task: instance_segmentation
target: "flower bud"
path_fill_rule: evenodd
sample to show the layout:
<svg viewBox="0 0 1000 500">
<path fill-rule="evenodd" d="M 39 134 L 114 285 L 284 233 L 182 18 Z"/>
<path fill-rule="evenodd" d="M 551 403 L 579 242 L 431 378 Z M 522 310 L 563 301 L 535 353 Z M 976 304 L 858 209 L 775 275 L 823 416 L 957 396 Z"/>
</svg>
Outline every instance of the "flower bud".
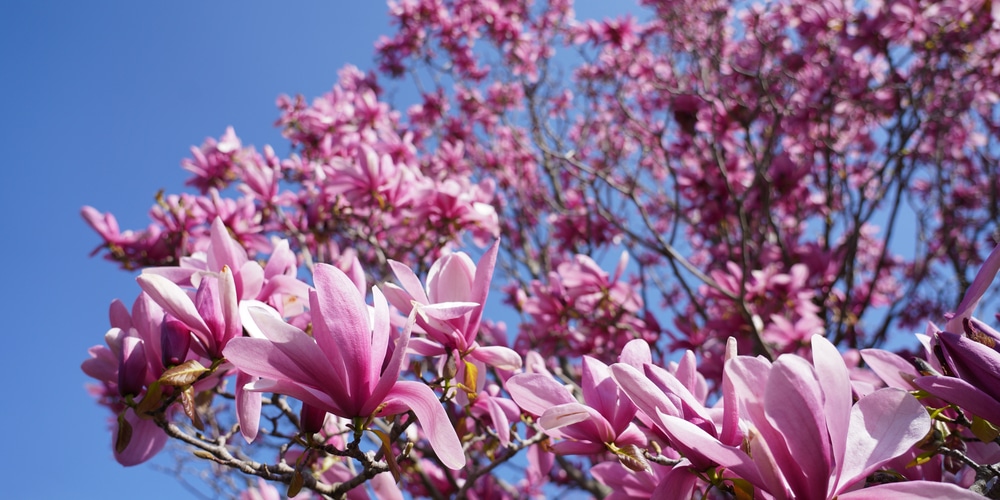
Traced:
<svg viewBox="0 0 1000 500">
<path fill-rule="evenodd" d="M 118 379 L 119 393 L 124 397 L 139 395 L 143 389 L 147 372 L 147 362 L 145 354 L 143 341 L 137 337 L 127 336 L 122 339 L 121 349 L 119 358 Z"/>
<path fill-rule="evenodd" d="M 165 367 L 170 367 L 179 365 L 184 362 L 190 347 L 192 335 L 189 328 L 180 321 L 170 316 L 166 316 L 161 326 L 161 340 L 162 360 Z"/>
</svg>

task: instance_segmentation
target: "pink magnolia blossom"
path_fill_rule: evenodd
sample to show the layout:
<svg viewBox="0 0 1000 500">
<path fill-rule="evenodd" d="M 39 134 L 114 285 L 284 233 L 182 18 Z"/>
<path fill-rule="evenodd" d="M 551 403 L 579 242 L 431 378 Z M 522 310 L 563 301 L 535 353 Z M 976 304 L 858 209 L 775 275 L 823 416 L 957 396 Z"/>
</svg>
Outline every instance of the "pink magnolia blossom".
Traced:
<svg viewBox="0 0 1000 500">
<path fill-rule="evenodd" d="M 579 402 L 567 388 L 557 382 L 548 373 L 526 373 L 515 375 L 507 381 L 506 388 L 515 402 L 524 410 L 539 417 L 538 423 L 552 438 L 562 439 L 551 447 L 558 454 L 598 454 L 607 451 L 618 453 L 623 449 L 642 448 L 647 444 L 646 438 L 632 421 L 637 409 L 618 388 L 612 379 L 607 365 L 593 358 L 583 357 L 581 388 L 584 402 Z"/>
<path fill-rule="evenodd" d="M 378 287 L 373 289 L 374 309 L 370 312 L 356 286 L 342 271 L 325 264 L 318 264 L 314 271 L 315 290 L 310 291 L 310 306 L 313 323 L 313 337 L 281 320 L 275 311 L 259 307 L 250 309 L 250 313 L 265 338 L 240 337 L 231 340 L 224 350 L 225 357 L 243 372 L 262 378 L 246 386 L 249 391 L 284 393 L 314 407 L 344 418 L 392 415 L 412 410 L 442 463 L 453 469 L 460 469 L 465 463 L 465 456 L 455 431 L 433 392 L 424 384 L 398 379 L 411 330 L 406 328 L 394 347 L 390 343 L 389 307 Z"/>
<path fill-rule="evenodd" d="M 1000 270 L 1000 245 L 990 255 L 971 284 L 956 313 L 946 324 L 943 332 L 930 325 L 933 341 L 939 346 L 943 356 L 942 362 L 950 376 L 930 376 L 917 378 L 914 382 L 917 386 L 940 398 L 957 405 L 995 424 L 1000 426 L 1000 333 L 973 317 L 972 313 Z"/>
<path fill-rule="evenodd" d="M 905 391 L 893 388 L 878 390 L 852 404 L 849 374 L 842 358 L 834 346 L 820 336 L 814 336 L 812 363 L 794 354 L 784 354 L 772 364 L 760 358 L 738 356 L 726 362 L 722 433 L 719 438 L 699 424 L 666 412 L 667 395 L 650 383 L 629 375 L 631 368 L 620 364 L 612 367 L 612 372 L 624 391 L 695 467 L 719 465 L 775 498 L 869 498 L 894 493 L 914 495 L 918 498 L 974 498 L 975 494 L 952 485 L 928 482 L 886 484 L 860 490 L 865 477 L 921 440 L 929 430 L 930 420 L 924 407 Z M 742 446 L 728 444 L 726 428 L 735 424 L 734 417 L 739 418 L 747 428 Z"/>
<path fill-rule="evenodd" d="M 386 283 L 386 295 L 389 301 L 404 314 L 409 314 L 415 307 L 417 314 L 417 324 L 426 332 L 427 340 L 415 339 L 411 340 L 411 348 L 422 354 L 431 356 L 456 351 L 463 358 L 467 356 L 488 365 L 508 370 L 514 370 L 521 367 L 521 358 L 516 352 L 504 346 L 483 346 L 477 341 L 484 307 L 486 302 L 500 244 L 498 239 L 475 265 L 467 254 L 460 252 L 447 255 L 435 261 L 428 273 L 425 289 L 411 269 L 399 262 L 391 261 L 390 265 L 402 286 Z M 447 319 L 437 318 L 436 308 L 467 307 L 470 311 Z"/>
</svg>

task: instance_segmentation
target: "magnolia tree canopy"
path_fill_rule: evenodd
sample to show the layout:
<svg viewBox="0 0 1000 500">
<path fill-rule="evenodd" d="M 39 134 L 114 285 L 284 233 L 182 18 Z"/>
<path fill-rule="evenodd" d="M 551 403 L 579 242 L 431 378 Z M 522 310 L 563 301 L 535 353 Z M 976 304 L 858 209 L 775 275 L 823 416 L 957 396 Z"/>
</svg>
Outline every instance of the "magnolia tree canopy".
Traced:
<svg viewBox="0 0 1000 500">
<path fill-rule="evenodd" d="M 112 303 L 105 343 L 92 348 L 82 369 L 97 381 L 90 389 L 112 415 L 111 449 L 124 466 L 143 464 L 175 440 L 177 458 L 209 475 L 206 487 L 230 496 L 497 498 L 546 497 L 570 490 L 610 498 L 949 498 L 1000 497 L 1000 335 L 973 312 L 993 306 L 993 280 L 1000 267 L 1000 7 L 977 0 L 862 2 L 791 0 L 769 2 L 647 1 L 634 13 L 602 20 L 577 19 L 571 1 L 405 0 L 388 4 L 394 31 L 376 42 L 377 73 L 345 67 L 330 92 L 317 98 L 279 96 L 277 125 L 291 144 L 288 156 L 243 144 L 233 127 L 190 151 L 188 193 L 157 195 L 147 229 L 121 231 L 113 215 L 85 206 L 82 215 L 103 241 L 95 252 L 138 275 L 135 301 Z M 398 110 L 384 101 L 385 87 L 418 89 L 419 101 Z M 888 342 L 918 347 L 905 353 L 884 350 Z"/>
</svg>

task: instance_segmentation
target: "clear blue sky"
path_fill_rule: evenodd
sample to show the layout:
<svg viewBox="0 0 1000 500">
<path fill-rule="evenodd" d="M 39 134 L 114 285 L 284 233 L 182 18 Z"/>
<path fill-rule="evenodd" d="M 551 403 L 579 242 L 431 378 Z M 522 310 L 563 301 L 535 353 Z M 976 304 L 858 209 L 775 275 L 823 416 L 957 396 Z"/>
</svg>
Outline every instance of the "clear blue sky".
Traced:
<svg viewBox="0 0 1000 500">
<path fill-rule="evenodd" d="M 1 496 L 10 499 L 191 498 L 190 494 L 165 475 L 145 465 L 125 470 L 112 459 L 106 409 L 97 406 L 83 388 L 88 379 L 78 368 L 90 346 L 101 342 L 108 325 L 107 306 L 117 296 L 130 303 L 138 292 L 132 276 L 89 254 L 99 240 L 77 214 L 84 203 L 117 214 L 123 228 L 146 227 L 146 213 L 157 190 L 181 191 L 185 176 L 179 165 L 191 145 L 221 134 L 231 124 L 246 144 L 274 144 L 280 154 L 288 148 L 272 124 L 277 117 L 274 100 L 281 93 L 316 96 L 331 88 L 339 68 L 349 62 L 364 68 L 371 67 L 374 40 L 389 29 L 385 2 L 297 1 L 293 3 L 217 1 L 206 2 L 4 2 L 0 8 L 0 85 L 6 103 L 0 127 L 4 178 L 0 183 L 1 260 L 7 267 L 3 299 L 5 350 L 0 367 L 7 389 L 0 403 L 0 466 L 5 478 Z"/>
</svg>

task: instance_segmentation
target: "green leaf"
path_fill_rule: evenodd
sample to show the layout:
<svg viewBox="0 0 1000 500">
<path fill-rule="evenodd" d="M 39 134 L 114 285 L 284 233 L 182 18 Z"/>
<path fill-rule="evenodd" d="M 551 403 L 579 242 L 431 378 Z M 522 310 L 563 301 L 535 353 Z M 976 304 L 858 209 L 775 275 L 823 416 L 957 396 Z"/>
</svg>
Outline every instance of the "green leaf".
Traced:
<svg viewBox="0 0 1000 500">
<path fill-rule="evenodd" d="M 988 443 L 994 441 L 1000 434 L 1000 430 L 998 430 L 996 426 L 978 416 L 973 416 L 971 430 L 975 436 L 983 442 Z"/>
</svg>

